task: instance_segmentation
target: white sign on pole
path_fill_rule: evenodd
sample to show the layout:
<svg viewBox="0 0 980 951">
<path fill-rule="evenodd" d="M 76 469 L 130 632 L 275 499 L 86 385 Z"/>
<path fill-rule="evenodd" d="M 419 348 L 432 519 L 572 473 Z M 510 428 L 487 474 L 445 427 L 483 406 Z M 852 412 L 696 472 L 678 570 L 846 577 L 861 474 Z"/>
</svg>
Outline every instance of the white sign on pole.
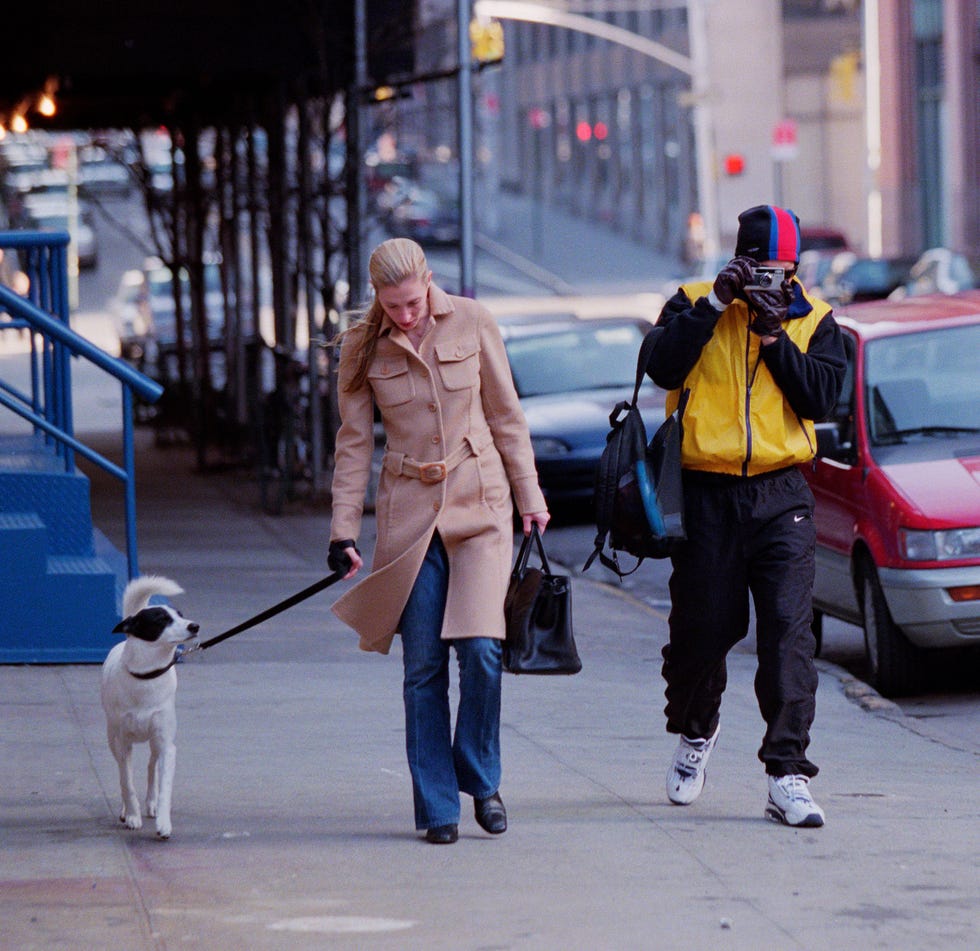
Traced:
<svg viewBox="0 0 980 951">
<path fill-rule="evenodd" d="M 798 154 L 798 130 L 796 121 L 788 118 L 776 123 L 773 129 L 771 149 L 771 156 L 773 160 L 783 162 L 795 159 Z"/>
</svg>

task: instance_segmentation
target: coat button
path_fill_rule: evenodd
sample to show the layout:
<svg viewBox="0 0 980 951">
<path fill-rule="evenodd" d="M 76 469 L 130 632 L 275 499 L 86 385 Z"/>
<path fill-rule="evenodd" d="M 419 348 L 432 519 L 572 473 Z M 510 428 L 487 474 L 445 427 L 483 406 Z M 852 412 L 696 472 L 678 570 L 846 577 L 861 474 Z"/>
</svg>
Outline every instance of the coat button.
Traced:
<svg viewBox="0 0 980 951">
<path fill-rule="evenodd" d="M 380 371 L 382 375 L 387 375 L 389 372 L 389 368 L 387 364 L 383 364 Z"/>
<path fill-rule="evenodd" d="M 433 435 L 431 438 L 431 442 L 436 445 L 440 443 L 441 439 L 439 435 Z"/>
<path fill-rule="evenodd" d="M 437 408 L 436 404 L 432 402 L 430 402 L 427 407 L 430 412 L 436 412 Z"/>
<path fill-rule="evenodd" d="M 438 502 L 434 502 L 432 506 L 434 512 L 438 513 L 440 509 L 440 505 Z"/>
</svg>

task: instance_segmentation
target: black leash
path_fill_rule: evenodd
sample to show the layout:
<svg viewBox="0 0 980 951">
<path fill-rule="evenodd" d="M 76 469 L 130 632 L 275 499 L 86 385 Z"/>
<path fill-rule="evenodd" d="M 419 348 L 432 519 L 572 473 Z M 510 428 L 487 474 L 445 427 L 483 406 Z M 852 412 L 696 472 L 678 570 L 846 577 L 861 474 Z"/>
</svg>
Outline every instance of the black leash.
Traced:
<svg viewBox="0 0 980 951">
<path fill-rule="evenodd" d="M 266 620 L 279 614 L 339 581 L 343 576 L 345 572 L 335 571 L 330 575 L 297 593 L 219 635 L 181 652 L 182 657 L 192 653 L 205 650 L 233 636 L 259 624 Z"/>
</svg>

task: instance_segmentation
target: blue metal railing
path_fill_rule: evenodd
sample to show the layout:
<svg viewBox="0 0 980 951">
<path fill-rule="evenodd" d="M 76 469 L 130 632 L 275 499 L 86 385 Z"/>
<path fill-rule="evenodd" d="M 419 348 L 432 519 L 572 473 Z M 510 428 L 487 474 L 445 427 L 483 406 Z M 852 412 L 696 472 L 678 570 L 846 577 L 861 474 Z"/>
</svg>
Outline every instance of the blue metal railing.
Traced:
<svg viewBox="0 0 980 951">
<path fill-rule="evenodd" d="M 128 573 L 131 578 L 138 574 L 135 504 L 135 460 L 133 430 L 133 394 L 151 403 L 161 397 L 164 388 L 125 362 L 106 353 L 69 327 L 66 247 L 70 238 L 67 233 L 0 232 L 0 248 L 17 249 L 22 259 L 20 263 L 30 282 L 26 298 L 0 283 L 0 315 L 7 314 L 10 320 L 0 322 L 0 331 L 26 328 L 30 333 L 31 393 L 24 393 L 0 379 L 0 404 L 31 424 L 54 448 L 69 473 L 74 471 L 75 452 L 121 481 L 124 489 Z M 73 354 L 87 360 L 119 381 L 122 389 L 122 422 L 123 458 L 121 467 L 79 441 L 74 434 L 71 386 L 70 358 Z M 40 347 L 34 337 L 41 336 Z"/>
</svg>

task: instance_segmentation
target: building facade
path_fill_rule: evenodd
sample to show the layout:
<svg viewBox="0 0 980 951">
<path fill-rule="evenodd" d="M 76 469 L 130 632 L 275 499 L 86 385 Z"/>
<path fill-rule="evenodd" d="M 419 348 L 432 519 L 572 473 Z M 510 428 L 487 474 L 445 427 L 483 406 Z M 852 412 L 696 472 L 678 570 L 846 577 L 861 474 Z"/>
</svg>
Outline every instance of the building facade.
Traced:
<svg viewBox="0 0 980 951">
<path fill-rule="evenodd" d="M 771 202 L 792 206 L 806 225 L 842 229 L 857 251 L 909 255 L 940 244 L 974 257 L 980 255 L 980 53 L 979 0 L 634 0 L 585 0 L 561 3 L 538 0 L 525 6 L 566 11 L 656 42 L 688 59 L 699 41 L 707 69 L 696 97 L 691 76 L 666 62 L 582 30 L 524 20 L 504 19 L 505 54 L 502 63 L 479 72 L 474 79 L 477 155 L 478 228 L 492 231 L 496 189 L 511 189 L 610 227 L 667 254 L 695 257 L 691 228 L 704 204 L 697 173 L 699 158 L 708 162 L 722 252 L 732 244 L 738 211 L 754 203 Z M 403 137 L 418 152 L 455 151 L 456 85 L 448 79 L 418 85 L 398 108 Z M 451 0 L 419 0 L 416 69 L 422 74 L 455 66 L 456 4 Z M 697 106 L 709 116 L 707 142 L 698 143 Z"/>
</svg>

